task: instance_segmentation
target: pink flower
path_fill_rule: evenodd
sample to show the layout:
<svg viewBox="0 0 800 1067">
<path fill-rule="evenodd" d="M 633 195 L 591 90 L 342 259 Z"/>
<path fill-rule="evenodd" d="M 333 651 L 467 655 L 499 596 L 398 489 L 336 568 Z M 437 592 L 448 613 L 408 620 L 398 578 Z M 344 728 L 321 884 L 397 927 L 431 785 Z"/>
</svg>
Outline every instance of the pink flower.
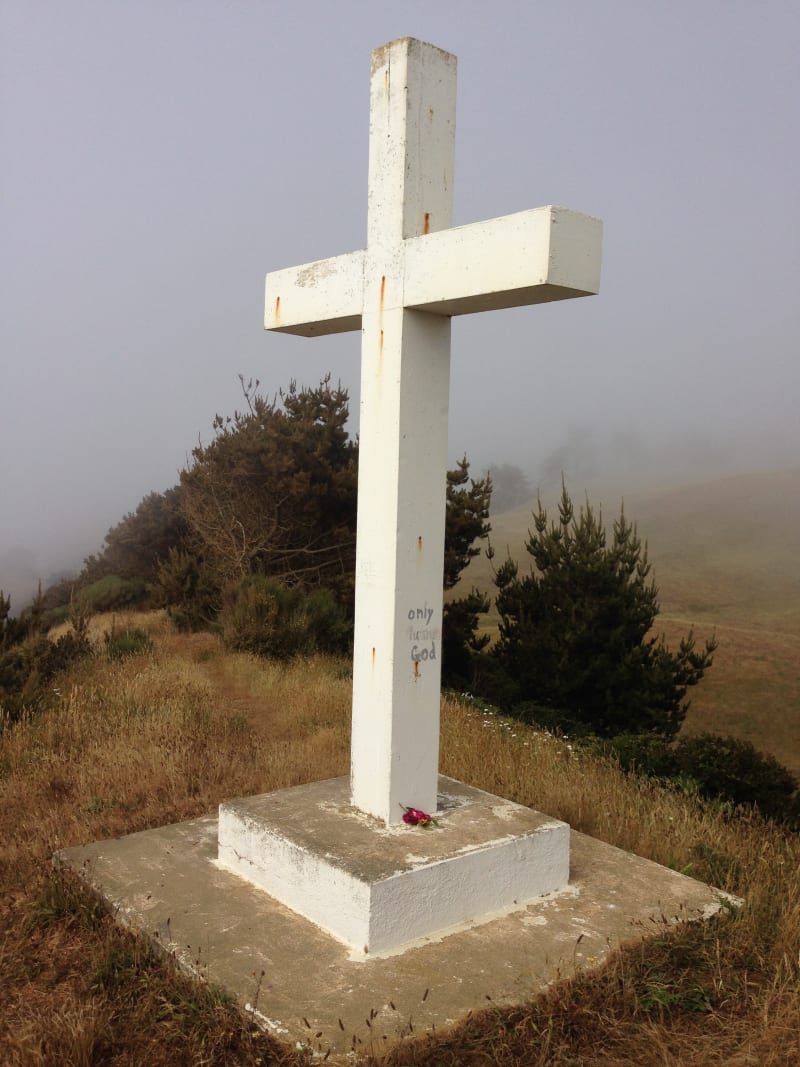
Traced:
<svg viewBox="0 0 800 1067">
<path fill-rule="evenodd" d="M 422 810 L 402 805 L 404 812 L 402 818 L 405 823 L 412 826 L 420 825 L 424 828 L 429 828 L 435 821 L 431 816 Z"/>
</svg>

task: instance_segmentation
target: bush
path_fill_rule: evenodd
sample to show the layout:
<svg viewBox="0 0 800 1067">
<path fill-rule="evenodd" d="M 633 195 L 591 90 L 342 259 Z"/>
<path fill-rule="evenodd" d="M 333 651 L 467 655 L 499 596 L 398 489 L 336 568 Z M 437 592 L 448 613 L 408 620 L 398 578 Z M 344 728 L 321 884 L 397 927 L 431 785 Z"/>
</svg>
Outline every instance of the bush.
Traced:
<svg viewBox="0 0 800 1067">
<path fill-rule="evenodd" d="M 749 742 L 732 737 L 705 733 L 695 736 L 684 737 L 671 744 L 651 734 L 624 734 L 611 739 L 592 738 L 590 744 L 593 750 L 617 760 L 624 771 L 676 781 L 683 788 L 706 798 L 738 805 L 755 805 L 762 815 L 795 825 L 800 821 L 800 796 L 797 792 L 798 782 L 792 773 L 772 756 L 760 752 Z"/>
<path fill-rule="evenodd" d="M 320 589 L 307 593 L 297 587 L 288 587 L 262 575 L 250 575 L 228 588 L 225 594 L 220 620 L 224 642 L 229 648 L 239 651 L 247 651 L 270 658 L 285 659 L 318 651 L 341 653 L 348 651 L 352 640 L 352 627 L 330 589 Z"/>
<path fill-rule="evenodd" d="M 771 755 L 761 753 L 749 742 L 729 736 L 725 737 L 705 733 L 695 736 L 681 738 L 675 745 L 674 756 L 679 773 L 696 781 L 701 795 L 727 800 L 734 804 L 754 804 L 762 815 L 779 819 L 790 818 L 793 796 L 798 788 L 798 782 L 792 773 Z"/>
<path fill-rule="evenodd" d="M 219 582 L 212 570 L 203 560 L 187 551 L 172 546 L 158 573 L 158 593 L 160 602 L 165 605 L 169 616 L 178 630 L 184 632 L 208 629 L 213 626 L 220 608 L 220 593 Z"/>
<path fill-rule="evenodd" d="M 108 659 L 120 659 L 135 655 L 142 655 L 151 652 L 153 648 L 153 643 L 148 633 L 139 627 L 117 632 L 112 626 L 112 632 L 105 632 L 104 639 Z"/>
<path fill-rule="evenodd" d="M 45 669 L 48 679 L 72 666 L 75 662 L 91 653 L 92 649 L 91 644 L 86 634 L 73 630 L 62 635 L 54 642 L 48 642 L 50 647 L 45 656 Z"/>
<path fill-rule="evenodd" d="M 675 778 L 681 774 L 673 747 L 662 738 L 649 734 L 620 734 L 611 740 L 599 742 L 599 750 L 605 755 L 611 756 L 618 761 L 623 770 L 649 776 L 663 778 Z"/>
<path fill-rule="evenodd" d="M 316 389 L 298 388 L 295 383 L 271 400 L 260 394 L 257 382 L 242 383 L 247 409 L 229 418 L 215 417 L 213 441 L 193 450 L 190 468 L 181 472 L 181 510 L 190 534 L 187 542 L 200 553 L 224 586 L 247 574 L 268 573 L 285 583 L 307 582 L 333 588 L 343 604 L 351 600 L 355 563 L 357 445 L 347 434 L 348 393 L 325 378 Z"/>
<path fill-rule="evenodd" d="M 35 710 L 43 703 L 54 676 L 91 652 L 91 646 L 85 634 L 70 631 L 54 642 L 42 635 L 33 635 L 14 645 L 0 650 L 0 709 L 11 722 L 18 720 L 25 708 Z"/>
<path fill-rule="evenodd" d="M 116 575 L 107 575 L 92 584 L 81 589 L 81 595 L 92 612 L 105 612 L 125 609 L 140 604 L 147 598 L 147 587 L 144 578 L 122 578 Z"/>
<path fill-rule="evenodd" d="M 513 705 L 509 713 L 514 718 L 524 723 L 549 732 L 573 738 L 594 738 L 585 722 L 560 709 L 556 709 L 533 702 L 528 701 Z"/>
</svg>

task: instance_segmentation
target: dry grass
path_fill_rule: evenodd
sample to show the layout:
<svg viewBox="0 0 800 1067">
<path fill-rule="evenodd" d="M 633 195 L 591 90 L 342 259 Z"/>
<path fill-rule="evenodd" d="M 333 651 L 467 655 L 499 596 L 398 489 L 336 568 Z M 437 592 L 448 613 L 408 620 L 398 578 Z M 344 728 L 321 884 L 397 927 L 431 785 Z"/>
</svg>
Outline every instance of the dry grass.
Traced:
<svg viewBox="0 0 800 1067">
<path fill-rule="evenodd" d="M 756 748 L 770 753 L 800 777 L 800 724 L 797 719 L 800 706 L 800 635 L 724 625 L 701 625 L 694 629 L 699 641 L 715 632 L 719 643 L 712 668 L 699 686 L 691 694 L 691 705 L 683 729 L 689 734 L 704 731 L 734 736 L 751 742 Z M 659 618 L 659 630 L 664 633 L 670 646 L 675 647 L 688 628 L 685 620 L 666 615 Z"/>
<path fill-rule="evenodd" d="M 303 1062 L 303 1055 L 261 1034 L 215 988 L 190 982 L 115 925 L 49 864 L 54 849 L 208 813 L 225 797 L 260 792 L 347 772 L 350 682 L 343 664 L 321 658 L 283 668 L 246 656 L 225 654 L 212 636 L 177 636 L 158 616 L 131 624 L 153 627 L 155 652 L 113 663 L 100 656 L 63 678 L 50 710 L 0 735 L 0 984 L 4 997 L 0 1029 L 0 1061 L 12 1064 L 242 1064 Z M 711 805 L 701 806 L 653 782 L 639 783 L 568 745 L 451 700 L 443 705 L 442 771 L 568 820 L 574 827 L 742 895 L 744 909 L 703 926 L 690 925 L 613 957 L 602 972 L 566 983 L 518 1009 L 489 1011 L 450 1033 L 402 1043 L 388 1058 L 391 1064 L 596 1064 L 775 1065 L 800 1061 L 800 840 L 752 817 L 734 817 Z"/>
<path fill-rule="evenodd" d="M 139 616 L 128 624 L 151 628 L 157 646 L 154 654 L 110 662 L 101 655 L 76 669 L 52 692 L 52 708 L 0 735 L 0 983 L 5 995 L 0 1030 L 0 1063 L 61 1065 L 106 1062 L 137 1064 L 297 1062 L 297 1057 L 257 1031 L 212 989 L 199 987 L 180 976 L 90 906 L 64 876 L 50 871 L 50 855 L 59 848 L 178 821 L 213 810 L 222 799 L 341 774 L 348 767 L 347 680 L 334 678 L 328 661 L 311 661 L 295 672 L 261 666 L 247 656 L 222 656 L 214 638 L 172 636 L 160 617 Z M 110 619 L 95 621 L 100 641 Z"/>
</svg>

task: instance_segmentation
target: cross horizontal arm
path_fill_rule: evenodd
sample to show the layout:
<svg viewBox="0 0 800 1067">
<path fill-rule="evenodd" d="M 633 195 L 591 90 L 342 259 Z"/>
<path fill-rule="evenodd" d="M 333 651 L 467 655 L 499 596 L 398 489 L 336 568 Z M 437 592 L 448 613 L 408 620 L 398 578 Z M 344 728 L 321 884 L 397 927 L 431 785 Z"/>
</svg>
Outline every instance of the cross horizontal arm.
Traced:
<svg viewBox="0 0 800 1067">
<path fill-rule="evenodd" d="M 361 329 L 363 301 L 364 250 L 351 253 L 269 273 L 266 278 L 265 311 L 265 329 L 305 336 L 315 336 Z"/>
<path fill-rule="evenodd" d="M 591 294 L 599 292 L 602 231 L 602 223 L 596 218 L 560 207 L 545 207 L 404 240 L 403 245 L 403 306 L 447 316 L 507 308 Z M 308 337 L 361 329 L 366 253 L 362 250 L 267 274 L 264 328 Z"/>
<path fill-rule="evenodd" d="M 599 292 L 602 224 L 597 218 L 559 207 L 544 207 L 405 240 L 404 306 L 448 316 L 520 306 Z"/>
</svg>

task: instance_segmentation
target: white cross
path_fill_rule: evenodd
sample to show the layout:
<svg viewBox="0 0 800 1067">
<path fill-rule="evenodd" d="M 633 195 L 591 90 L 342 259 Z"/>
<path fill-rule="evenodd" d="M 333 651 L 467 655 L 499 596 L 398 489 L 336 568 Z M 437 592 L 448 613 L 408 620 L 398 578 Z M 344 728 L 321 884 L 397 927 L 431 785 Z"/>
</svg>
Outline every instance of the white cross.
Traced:
<svg viewBox="0 0 800 1067">
<path fill-rule="evenodd" d="M 437 801 L 444 529 L 451 316 L 593 294 L 599 291 L 601 222 L 562 208 L 547 207 L 451 229 L 455 125 L 456 57 L 428 44 L 404 37 L 372 52 L 367 249 L 267 274 L 265 328 L 306 336 L 362 329 L 362 344 L 351 768 L 352 804 L 389 824 L 400 821 L 404 805 L 435 812 Z"/>
</svg>

